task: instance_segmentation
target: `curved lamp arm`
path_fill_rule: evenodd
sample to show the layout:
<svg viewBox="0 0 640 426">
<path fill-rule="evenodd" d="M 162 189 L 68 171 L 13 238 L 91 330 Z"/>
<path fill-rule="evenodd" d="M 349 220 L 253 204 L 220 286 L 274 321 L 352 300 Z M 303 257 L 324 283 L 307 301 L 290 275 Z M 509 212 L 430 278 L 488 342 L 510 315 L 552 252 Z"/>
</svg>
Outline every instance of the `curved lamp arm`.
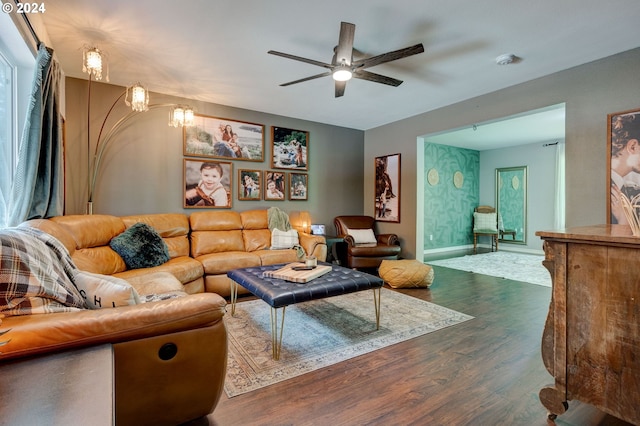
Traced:
<svg viewBox="0 0 640 426">
<path fill-rule="evenodd" d="M 95 191 L 95 186 L 102 158 L 106 150 L 110 145 L 112 139 L 121 128 L 125 124 L 133 118 L 143 112 L 132 111 L 127 114 L 116 122 L 105 135 L 104 138 L 101 138 L 106 122 L 117 102 L 124 96 L 126 92 L 123 92 L 116 100 L 109 110 L 101 127 L 95 148 L 93 162 L 93 166 L 90 172 L 88 202 L 93 203 L 93 195 Z M 177 104 L 164 103 L 166 104 L 152 104 L 148 106 L 148 110 L 166 107 L 175 107 Z"/>
</svg>

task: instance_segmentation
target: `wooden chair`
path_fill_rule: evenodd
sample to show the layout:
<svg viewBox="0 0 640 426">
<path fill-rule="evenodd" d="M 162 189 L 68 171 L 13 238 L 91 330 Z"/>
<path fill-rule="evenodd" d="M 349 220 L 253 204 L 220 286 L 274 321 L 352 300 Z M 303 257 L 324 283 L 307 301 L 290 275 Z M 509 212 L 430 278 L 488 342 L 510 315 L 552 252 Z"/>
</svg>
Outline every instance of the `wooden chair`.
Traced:
<svg viewBox="0 0 640 426">
<path fill-rule="evenodd" d="M 496 209 L 490 206 L 478 206 L 474 211 L 473 226 L 474 254 L 477 254 L 477 240 L 478 236 L 489 236 L 491 239 L 491 250 L 493 250 L 495 244 L 495 251 L 498 251 L 498 239 L 499 235 L 497 215 L 495 210 Z"/>
</svg>

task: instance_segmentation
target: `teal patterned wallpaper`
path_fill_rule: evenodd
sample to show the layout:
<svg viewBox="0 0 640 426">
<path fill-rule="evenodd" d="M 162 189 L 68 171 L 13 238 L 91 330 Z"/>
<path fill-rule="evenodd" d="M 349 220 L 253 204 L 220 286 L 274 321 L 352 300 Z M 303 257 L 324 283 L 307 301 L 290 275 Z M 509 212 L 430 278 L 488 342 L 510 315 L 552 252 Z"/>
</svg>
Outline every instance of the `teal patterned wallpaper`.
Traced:
<svg viewBox="0 0 640 426">
<path fill-rule="evenodd" d="M 424 180 L 425 184 L 424 197 L 424 250 L 473 244 L 472 229 L 472 221 L 473 211 L 479 202 L 479 186 L 480 156 L 478 151 L 430 143 L 426 143 L 424 154 Z"/>
</svg>

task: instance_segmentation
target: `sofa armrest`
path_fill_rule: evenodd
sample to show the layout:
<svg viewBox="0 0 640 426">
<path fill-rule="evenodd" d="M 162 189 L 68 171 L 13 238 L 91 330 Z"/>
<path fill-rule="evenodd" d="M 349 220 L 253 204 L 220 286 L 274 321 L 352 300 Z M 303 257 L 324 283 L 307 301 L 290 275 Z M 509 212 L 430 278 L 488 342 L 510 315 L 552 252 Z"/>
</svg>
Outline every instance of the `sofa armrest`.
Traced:
<svg viewBox="0 0 640 426">
<path fill-rule="evenodd" d="M 380 234 L 376 236 L 377 241 L 380 243 L 388 245 L 400 245 L 399 239 L 398 238 L 396 234 Z"/>
<path fill-rule="evenodd" d="M 214 293 L 202 293 L 162 301 L 122 307 L 46 314 L 41 314 L 7 317 L 3 319 L 2 328 L 12 330 L 4 336 L 11 339 L 0 351 L 0 360 L 16 358 L 106 343 L 117 343 L 204 327 L 221 321 L 225 312 L 226 301 L 220 296 Z"/>
<path fill-rule="evenodd" d="M 317 260 L 322 262 L 326 261 L 327 251 L 327 247 L 325 238 L 321 236 L 309 234 L 308 233 L 298 232 L 299 240 L 300 244 L 303 248 L 305 252 L 308 256 L 315 256 Z"/>
<path fill-rule="evenodd" d="M 342 237 L 344 242 L 349 246 L 351 246 L 355 245 L 355 241 L 352 235 L 347 234 Z"/>
</svg>

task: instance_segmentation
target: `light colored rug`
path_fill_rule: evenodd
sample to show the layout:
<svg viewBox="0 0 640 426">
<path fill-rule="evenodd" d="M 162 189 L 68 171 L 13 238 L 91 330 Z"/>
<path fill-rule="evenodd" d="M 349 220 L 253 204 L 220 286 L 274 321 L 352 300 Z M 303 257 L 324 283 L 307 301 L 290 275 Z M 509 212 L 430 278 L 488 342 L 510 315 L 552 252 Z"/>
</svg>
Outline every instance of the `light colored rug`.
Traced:
<svg viewBox="0 0 640 426">
<path fill-rule="evenodd" d="M 502 251 L 473 255 L 468 255 L 461 257 L 426 262 L 427 264 L 440 266 L 519 281 L 550 287 L 551 287 L 551 277 L 549 271 L 541 264 L 545 256 Z"/>
<path fill-rule="evenodd" d="M 373 291 L 365 291 L 288 306 L 286 310 L 282 347 L 279 361 L 272 360 L 270 318 L 270 306 L 261 300 L 255 300 L 237 303 L 234 317 L 229 313 L 224 316 L 229 338 L 229 354 L 225 390 L 229 398 L 298 376 L 397 343 L 469 320 L 473 317 L 407 295 L 383 288 L 381 292 L 381 310 L 380 329 L 376 331 Z"/>
</svg>

